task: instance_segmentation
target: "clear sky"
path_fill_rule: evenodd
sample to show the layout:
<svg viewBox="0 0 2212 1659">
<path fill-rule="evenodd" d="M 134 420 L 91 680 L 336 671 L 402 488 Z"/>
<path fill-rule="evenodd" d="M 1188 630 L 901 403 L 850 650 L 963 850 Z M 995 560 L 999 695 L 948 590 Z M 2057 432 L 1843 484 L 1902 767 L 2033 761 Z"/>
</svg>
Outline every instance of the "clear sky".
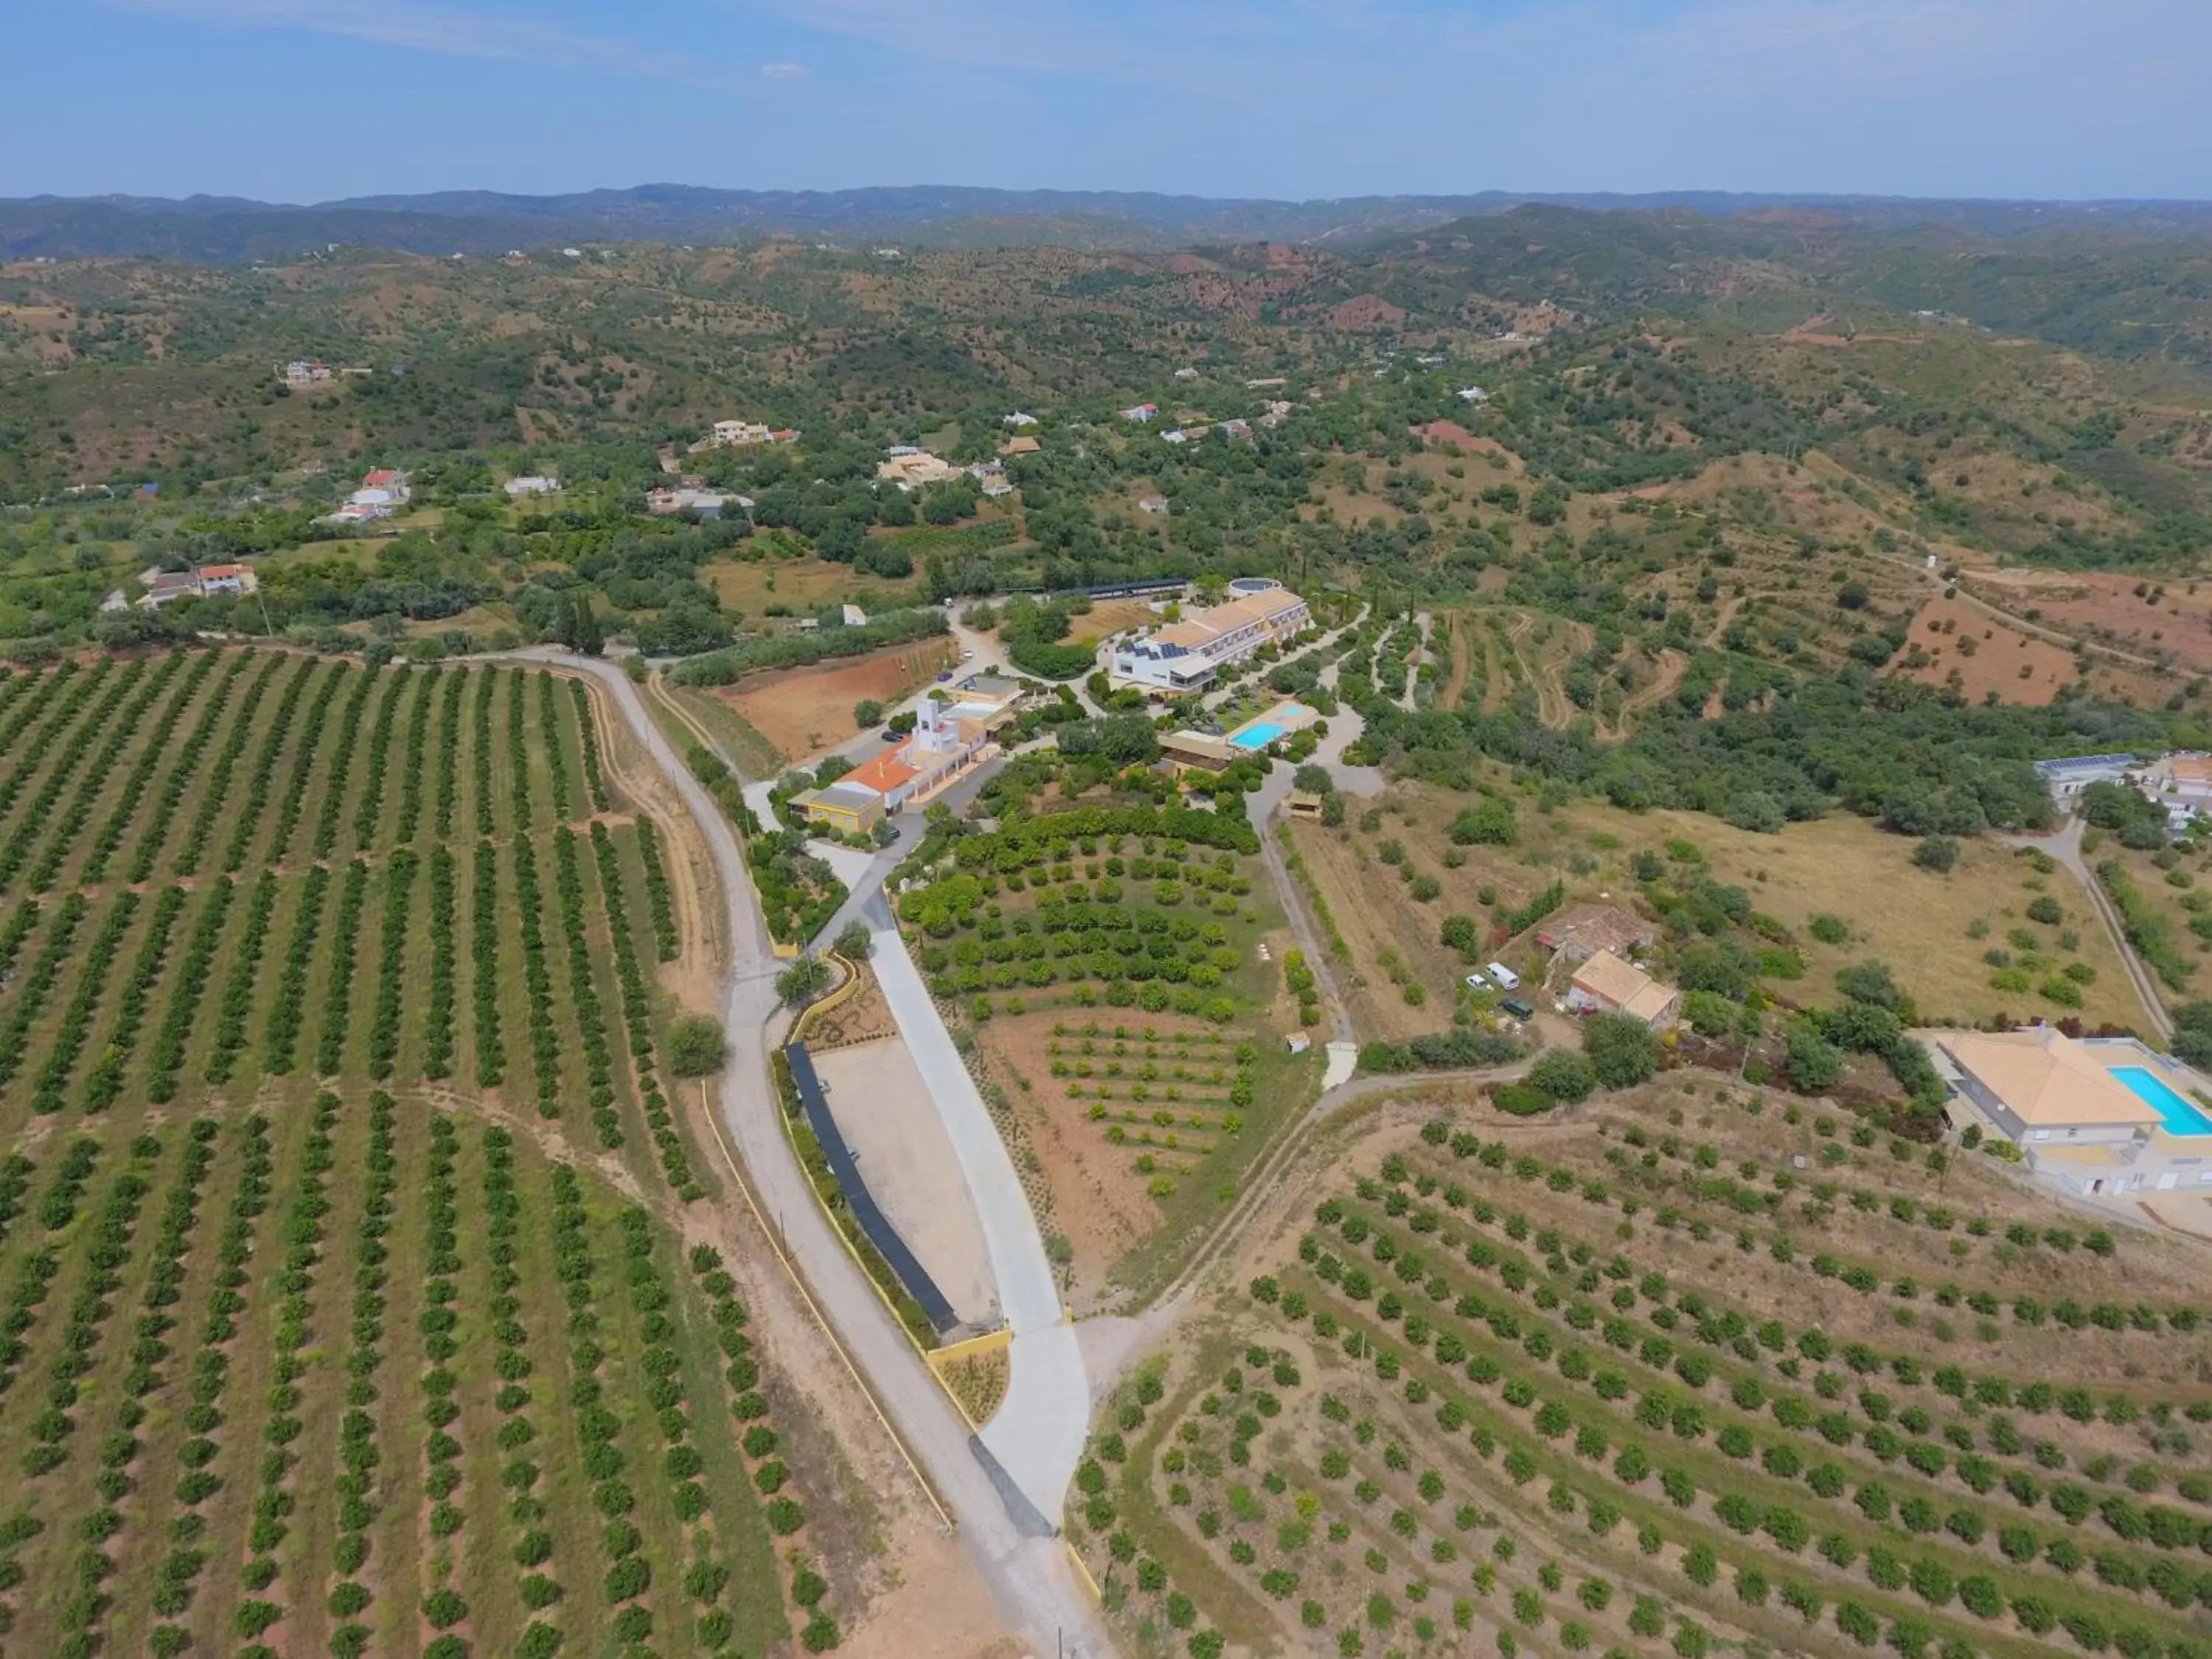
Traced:
<svg viewBox="0 0 2212 1659">
<path fill-rule="evenodd" d="M 1698 189 L 2057 198 L 2212 196 L 2212 0 L 0 0 L 9 45 L 0 61 L 0 195 L 208 192 L 293 201 L 459 187 L 546 192 L 659 181 L 769 189 L 936 183 L 1312 198 L 1370 193 Z"/>
</svg>

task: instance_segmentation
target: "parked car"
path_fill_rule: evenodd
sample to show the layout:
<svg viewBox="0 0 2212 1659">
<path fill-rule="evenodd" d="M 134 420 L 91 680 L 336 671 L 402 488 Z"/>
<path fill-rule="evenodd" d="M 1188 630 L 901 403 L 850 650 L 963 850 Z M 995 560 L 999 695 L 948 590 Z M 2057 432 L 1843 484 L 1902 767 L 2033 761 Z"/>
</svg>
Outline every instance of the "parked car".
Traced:
<svg viewBox="0 0 2212 1659">
<path fill-rule="evenodd" d="M 1509 999 L 1503 1000 L 1499 1006 L 1503 1012 L 1518 1019 L 1525 1020 L 1533 1018 L 1535 1010 L 1528 1004 L 1517 999 Z"/>
<path fill-rule="evenodd" d="M 1474 990 L 1485 990 L 1490 988 L 1489 982 L 1481 973 L 1476 972 L 1467 975 L 1464 981 L 1468 988 Z"/>
<path fill-rule="evenodd" d="M 1497 985 L 1508 991 L 1517 989 L 1521 982 L 1519 976 L 1503 963 L 1493 962 L 1485 965 L 1487 974 Z"/>
</svg>

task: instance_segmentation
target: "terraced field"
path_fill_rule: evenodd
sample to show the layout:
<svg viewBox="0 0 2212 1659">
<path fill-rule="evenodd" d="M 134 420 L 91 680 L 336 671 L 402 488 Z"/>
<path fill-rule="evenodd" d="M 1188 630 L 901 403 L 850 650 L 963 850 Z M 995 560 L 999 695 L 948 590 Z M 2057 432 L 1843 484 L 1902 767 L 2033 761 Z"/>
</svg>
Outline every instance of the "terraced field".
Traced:
<svg viewBox="0 0 2212 1659">
<path fill-rule="evenodd" d="M 609 786 L 581 683 L 519 667 L 383 668 L 271 652 L 209 651 L 62 667 L 0 679 L 0 1625 L 9 1654 L 761 1653 L 797 1632 L 816 1650 L 836 1641 L 732 1279 L 711 1243 L 687 1243 L 679 1219 L 712 1179 L 666 1105 L 654 1054 L 666 1010 L 652 970 L 681 947 L 656 837 Z"/>
<path fill-rule="evenodd" d="M 1311 1654 L 1672 1652 L 1690 1659 L 1729 1646 L 1839 1654 L 1874 1649 L 1948 1659 L 2116 1651 L 2130 1659 L 2191 1659 L 2207 1651 L 2203 1607 L 2212 1603 L 2212 1473 L 2202 1266 L 2188 1247 L 2058 1212 L 1966 1152 L 1964 1168 L 1930 1166 L 1919 1148 L 1768 1096 L 1660 1084 L 1535 1129 L 1472 1107 L 1434 1116 L 1410 1105 L 1368 1127 L 1347 1164 L 1316 1169 L 1274 1241 L 1255 1240 L 1235 1287 L 1186 1318 L 1164 1357 L 1137 1372 L 1101 1417 L 1067 1518 L 1128 1627 L 1206 1659 L 1230 1641 Z"/>
</svg>

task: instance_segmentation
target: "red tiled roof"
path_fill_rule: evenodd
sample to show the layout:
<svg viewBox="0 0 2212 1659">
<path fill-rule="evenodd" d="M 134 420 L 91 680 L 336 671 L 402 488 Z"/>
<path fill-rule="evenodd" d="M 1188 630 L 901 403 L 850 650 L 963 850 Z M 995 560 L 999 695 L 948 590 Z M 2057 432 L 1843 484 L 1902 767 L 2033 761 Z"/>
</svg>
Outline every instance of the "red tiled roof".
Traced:
<svg viewBox="0 0 2212 1659">
<path fill-rule="evenodd" d="M 917 775 L 915 769 L 903 761 L 900 749 L 887 751 L 854 768 L 839 781 L 856 783 L 884 794 L 910 781 Z"/>
</svg>

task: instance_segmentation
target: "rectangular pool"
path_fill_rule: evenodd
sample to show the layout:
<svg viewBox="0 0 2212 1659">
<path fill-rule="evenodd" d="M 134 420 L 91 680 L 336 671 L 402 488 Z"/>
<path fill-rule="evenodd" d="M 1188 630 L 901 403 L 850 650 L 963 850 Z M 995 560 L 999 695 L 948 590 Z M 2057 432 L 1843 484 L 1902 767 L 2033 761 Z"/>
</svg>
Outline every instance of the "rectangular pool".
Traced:
<svg viewBox="0 0 2212 1659">
<path fill-rule="evenodd" d="M 1262 720 L 1243 726 L 1226 740 L 1232 745 L 1243 749 L 1255 750 L 1264 748 L 1284 734 L 1282 726 L 1273 721 Z"/>
<path fill-rule="evenodd" d="M 2140 1066 L 2110 1067 L 2111 1075 L 2135 1095 L 2160 1113 L 2166 1132 L 2177 1137 L 2212 1135 L 2212 1120 L 2190 1100 L 2178 1092 L 2153 1070 Z"/>
</svg>

